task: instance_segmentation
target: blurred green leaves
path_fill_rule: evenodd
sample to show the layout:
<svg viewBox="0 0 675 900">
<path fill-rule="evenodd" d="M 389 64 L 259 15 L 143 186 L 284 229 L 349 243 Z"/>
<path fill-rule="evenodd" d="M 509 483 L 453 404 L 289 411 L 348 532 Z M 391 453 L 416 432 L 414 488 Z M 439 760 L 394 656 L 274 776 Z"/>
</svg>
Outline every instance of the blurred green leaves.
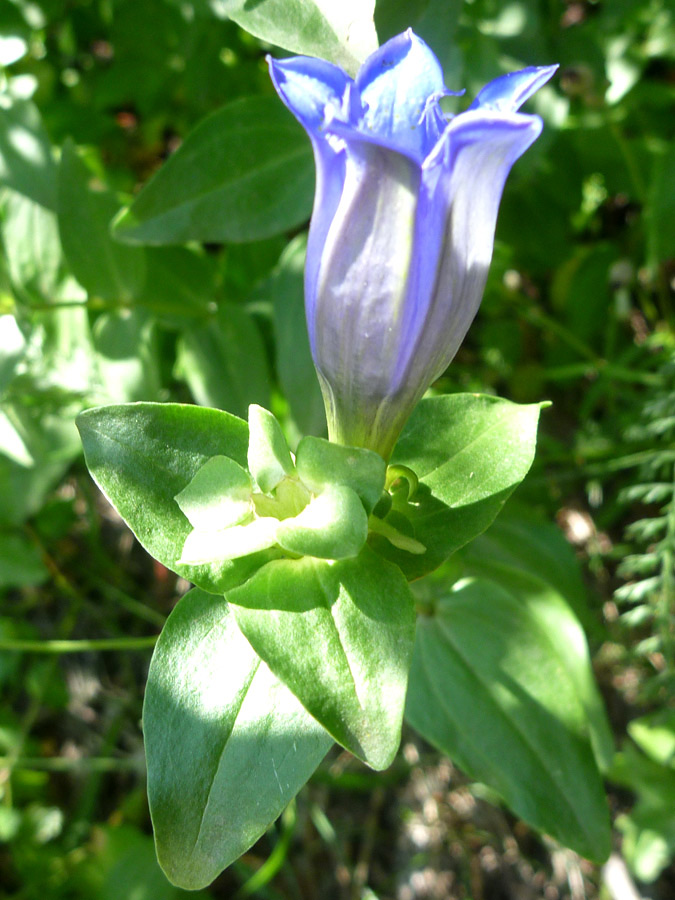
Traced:
<svg viewBox="0 0 675 900">
<path fill-rule="evenodd" d="M 55 179 L 55 167 L 52 159 L 50 144 L 38 110 L 33 103 L 15 98 L 6 93 L 0 93 L 0 185 L 8 187 L 47 209 L 55 210 L 56 204 Z"/>
<path fill-rule="evenodd" d="M 58 217 L 61 242 L 72 273 L 90 295 L 125 304 L 141 293 L 145 277 L 145 262 L 142 250 L 127 247 L 113 240 L 109 231 L 109 223 L 120 206 L 114 194 L 100 186 L 93 190 L 89 184 L 92 179 L 85 165 L 79 160 L 73 142 L 69 140 L 63 145 L 58 178 Z"/>
<path fill-rule="evenodd" d="M 631 868 L 639 879 L 647 883 L 653 883 L 671 860 L 675 850 L 675 717 L 672 709 L 662 709 L 632 721 L 627 729 L 634 744 L 626 740 L 608 775 L 613 781 L 633 791 L 637 798 L 634 808 L 617 819 L 617 826 L 623 837 L 623 851 Z"/>
<path fill-rule="evenodd" d="M 245 419 L 250 402 L 267 407 L 270 405 L 270 375 L 263 342 L 257 324 L 244 309 L 234 304 L 222 304 L 215 317 L 206 323 L 191 326 L 183 332 L 177 347 L 176 374 L 188 384 L 196 401 L 202 405 L 221 408 Z"/>
</svg>

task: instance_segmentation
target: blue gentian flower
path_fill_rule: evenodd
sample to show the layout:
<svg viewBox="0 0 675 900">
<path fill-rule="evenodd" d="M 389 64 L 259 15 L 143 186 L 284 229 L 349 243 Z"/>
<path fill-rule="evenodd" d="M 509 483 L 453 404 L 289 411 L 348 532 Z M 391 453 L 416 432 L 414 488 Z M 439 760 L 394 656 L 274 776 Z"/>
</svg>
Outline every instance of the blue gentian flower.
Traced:
<svg viewBox="0 0 675 900">
<path fill-rule="evenodd" d="M 556 66 L 527 68 L 501 77 L 484 87 L 467 111 L 453 117 L 443 114 L 439 100 L 448 93 L 440 65 L 430 48 L 410 30 L 385 43 L 365 61 L 354 80 L 336 65 L 306 56 L 269 61 L 272 79 L 281 98 L 308 133 L 313 145 L 317 169 L 315 201 L 309 236 L 305 275 L 306 309 L 311 349 L 325 400 L 330 439 L 334 442 L 373 449 L 387 459 L 403 426 L 418 400 L 451 362 L 479 307 L 490 263 L 499 202 L 509 169 L 542 132 L 541 118 L 516 111 L 553 74 Z"/>
</svg>

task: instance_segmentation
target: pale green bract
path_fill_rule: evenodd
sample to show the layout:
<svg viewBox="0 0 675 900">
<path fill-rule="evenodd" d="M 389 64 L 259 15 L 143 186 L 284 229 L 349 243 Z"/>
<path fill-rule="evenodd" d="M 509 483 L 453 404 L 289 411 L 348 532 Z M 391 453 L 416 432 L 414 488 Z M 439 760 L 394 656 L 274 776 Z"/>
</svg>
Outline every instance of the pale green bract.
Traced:
<svg viewBox="0 0 675 900">
<path fill-rule="evenodd" d="M 399 533 L 394 526 L 371 514 L 385 487 L 386 466 L 381 457 L 369 450 L 341 447 L 319 438 L 305 438 L 300 444 L 296 461 L 292 457 L 280 426 L 271 412 L 251 404 L 249 415 L 248 471 L 235 460 L 222 456 L 212 457 L 200 467 L 188 485 L 175 496 L 175 501 L 193 528 L 184 541 L 178 565 L 204 565 L 237 559 L 275 547 L 290 559 L 305 556 L 333 560 L 357 557 L 365 544 L 369 531 L 381 535 L 399 549 L 417 554 L 425 552 L 424 545 L 413 538 Z"/>
</svg>

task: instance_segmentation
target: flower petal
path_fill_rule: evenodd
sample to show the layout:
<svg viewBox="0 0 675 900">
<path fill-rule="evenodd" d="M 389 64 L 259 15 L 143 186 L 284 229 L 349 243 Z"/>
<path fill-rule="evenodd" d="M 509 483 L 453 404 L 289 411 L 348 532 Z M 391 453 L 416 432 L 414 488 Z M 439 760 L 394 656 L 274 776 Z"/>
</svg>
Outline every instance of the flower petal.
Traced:
<svg viewBox="0 0 675 900">
<path fill-rule="evenodd" d="M 469 108 L 471 110 L 479 109 L 506 112 L 516 112 L 522 104 L 550 79 L 557 69 L 557 65 L 542 67 L 529 67 L 522 70 L 505 74 L 488 83 L 479 93 Z"/>
<path fill-rule="evenodd" d="M 335 116 L 341 117 L 343 113 L 348 116 L 353 82 L 341 68 L 325 61 L 309 57 L 300 56 L 279 60 L 267 56 L 272 81 L 283 101 L 308 132 L 316 132 Z"/>
<path fill-rule="evenodd" d="M 360 128 L 390 141 L 404 152 L 412 153 L 421 161 L 427 150 L 426 141 L 426 131 L 423 120 L 429 99 L 434 95 L 438 98 L 446 93 L 441 66 L 430 48 L 410 30 L 388 41 L 366 60 L 356 78 L 356 85 L 366 109 Z"/>
<path fill-rule="evenodd" d="M 404 306 L 405 318 L 400 327 L 405 335 L 397 368 L 397 382 L 391 387 L 401 395 L 407 385 L 426 386 L 440 376 L 455 355 L 479 307 L 491 259 L 498 209 L 505 181 L 513 164 L 538 137 L 543 126 L 539 117 L 513 113 L 506 115 L 484 110 L 465 112 L 455 118 L 423 168 L 423 184 L 416 218 L 414 260 Z M 411 403 L 415 403 L 423 391 L 421 387 Z"/>
<path fill-rule="evenodd" d="M 317 352 L 315 309 L 317 288 L 324 249 L 328 234 L 333 222 L 342 194 L 345 177 L 346 153 L 344 149 L 337 151 L 327 142 L 319 139 L 313 139 L 316 170 L 316 182 L 314 203 L 307 245 L 304 282 L 305 286 L 305 304 L 308 334 L 312 355 L 316 366 Z"/>
<path fill-rule="evenodd" d="M 387 394 L 398 356 L 399 329 L 397 323 L 401 316 L 412 255 L 413 226 L 420 179 L 420 168 L 404 155 L 357 138 L 349 140 L 345 152 L 345 174 L 343 190 L 331 224 L 322 243 L 317 242 L 316 259 L 308 260 L 306 283 L 307 316 L 315 362 L 326 394 L 329 416 L 351 424 L 356 433 L 375 413 L 369 407 L 369 398 Z M 337 442 L 359 445 L 355 434 L 345 435 Z M 313 220 L 310 232 L 310 241 L 316 224 Z"/>
<path fill-rule="evenodd" d="M 340 122 L 340 118 L 357 100 L 358 94 L 351 79 L 338 67 L 322 60 L 306 57 L 296 57 L 280 60 L 267 57 L 272 80 L 283 101 L 307 131 L 313 145 L 316 168 L 316 181 L 314 205 L 307 249 L 305 276 L 307 313 L 310 344 L 315 360 L 316 356 L 315 329 L 313 323 L 313 300 L 324 243 L 342 192 L 345 164 L 344 142 L 326 129 L 329 124 Z"/>
<path fill-rule="evenodd" d="M 492 81 L 479 94 L 469 110 L 448 121 L 438 101 L 447 92 L 440 65 L 428 46 L 409 30 L 386 43 L 365 61 L 354 81 L 334 65 L 305 58 L 269 62 L 275 84 L 284 101 L 310 134 L 316 159 L 317 183 L 305 272 L 306 309 L 311 347 L 326 405 L 331 441 L 374 449 L 386 459 L 416 402 L 451 361 L 479 306 L 490 261 L 499 202 L 510 167 L 542 131 L 539 117 L 518 115 L 517 109 L 554 74 L 556 66 L 525 69 Z"/>
</svg>

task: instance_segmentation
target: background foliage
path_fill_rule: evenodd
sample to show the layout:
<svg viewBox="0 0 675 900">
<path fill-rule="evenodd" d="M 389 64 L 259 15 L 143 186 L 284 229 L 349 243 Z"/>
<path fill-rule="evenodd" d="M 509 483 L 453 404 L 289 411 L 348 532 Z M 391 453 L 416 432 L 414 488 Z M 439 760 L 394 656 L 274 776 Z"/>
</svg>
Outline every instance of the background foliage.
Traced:
<svg viewBox="0 0 675 900">
<path fill-rule="evenodd" d="M 176 897 L 155 863 L 144 794 L 140 707 L 151 647 L 164 618 L 187 586 L 145 555 L 100 498 L 84 469 L 73 417 L 88 405 L 141 399 L 190 401 L 244 415 L 250 402 L 272 407 L 291 437 L 323 433 L 323 411 L 307 347 L 302 306 L 304 235 L 313 193 L 313 167 L 307 139 L 273 94 L 263 56 L 275 47 L 325 54 L 350 67 L 375 41 L 369 4 L 268 0 L 255 6 L 224 0 L 9 0 L 0 7 L 0 678 L 6 701 L 0 713 L 0 891 L 11 897 Z M 481 313 L 455 361 L 434 391 L 483 391 L 526 403 L 549 397 L 535 469 L 494 527 L 452 560 L 439 589 L 463 573 L 489 577 L 507 594 L 516 570 L 553 585 L 579 616 L 587 632 L 619 748 L 608 772 L 617 847 L 650 898 L 673 896 L 675 838 L 675 630 L 675 441 L 673 300 L 675 273 L 675 16 L 665 0 L 461 2 L 378 0 L 374 19 L 380 41 L 412 25 L 442 59 L 449 88 L 468 90 L 451 108 L 463 108 L 490 77 L 520 66 L 560 62 L 560 76 L 530 103 L 547 124 L 542 137 L 511 174 L 501 210 L 493 265 Z M 336 750 L 273 830 L 203 896 L 316 897 L 514 896 L 517 888 L 552 897 L 611 890 L 612 878 L 552 846 L 483 802 L 487 793 L 418 742 L 407 740 L 392 770 L 377 776 Z"/>
</svg>

